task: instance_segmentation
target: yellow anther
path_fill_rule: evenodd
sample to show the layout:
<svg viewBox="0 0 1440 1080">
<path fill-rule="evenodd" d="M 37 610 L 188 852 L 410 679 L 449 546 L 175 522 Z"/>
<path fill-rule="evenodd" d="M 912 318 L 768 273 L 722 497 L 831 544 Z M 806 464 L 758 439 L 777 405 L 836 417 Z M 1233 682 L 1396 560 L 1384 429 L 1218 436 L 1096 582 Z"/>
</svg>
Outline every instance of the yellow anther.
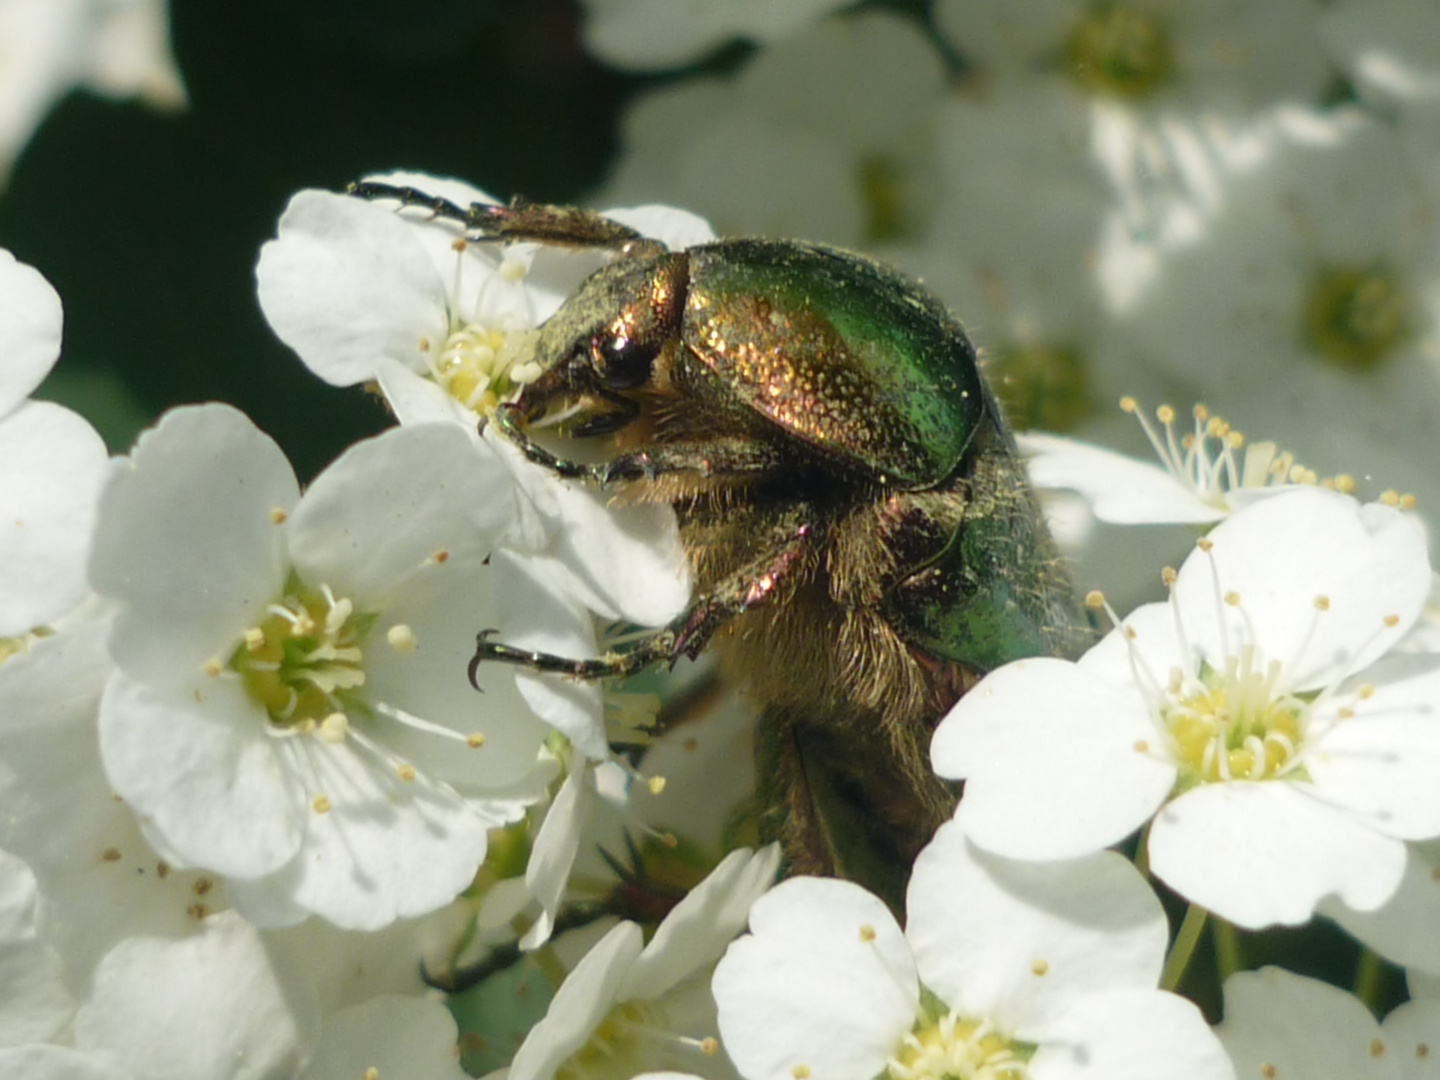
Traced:
<svg viewBox="0 0 1440 1080">
<path fill-rule="evenodd" d="M 876 940 L 877 932 L 871 924 L 862 924 L 859 930 L 860 940 L 865 943 L 870 943 Z"/>
<path fill-rule="evenodd" d="M 414 652 L 417 646 L 417 640 L 411 628 L 405 624 L 396 624 L 387 630 L 387 642 L 396 653 L 404 655 Z"/>
<path fill-rule="evenodd" d="M 1331 602 L 1329 597 L 1323 594 L 1315 596 L 1314 603 L 1316 610 L 1324 612 L 1330 610 Z"/>
<path fill-rule="evenodd" d="M 327 814 L 333 806 L 328 798 L 324 794 L 315 796 L 312 802 L 312 810 L 318 814 Z"/>
<path fill-rule="evenodd" d="M 1038 977 L 1043 977 L 1048 973 L 1049 969 L 1048 961 L 1041 959 L 1037 959 L 1032 962 L 1031 969 L 1033 974 Z"/>
<path fill-rule="evenodd" d="M 466 741 L 469 748 L 474 749 L 478 749 L 484 745 L 486 738 L 484 734 L 480 732 L 472 732 L 467 737 Z"/>
<path fill-rule="evenodd" d="M 1178 573 L 1176 569 L 1169 566 L 1162 567 L 1161 575 L 1162 583 L 1167 587 L 1173 587 L 1178 578 Z"/>
<path fill-rule="evenodd" d="M 1225 604 L 1234 607 L 1238 607 L 1241 601 L 1240 594 L 1232 590 L 1225 593 L 1223 599 Z"/>
<path fill-rule="evenodd" d="M 1169 424 L 1173 422 L 1175 418 L 1175 411 L 1170 405 L 1162 405 L 1157 408 L 1156 413 L 1157 418 L 1164 424 Z"/>
<path fill-rule="evenodd" d="M 1093 609 L 1103 609 L 1105 602 L 1105 598 L 1103 592 L 1099 590 L 1091 590 L 1086 594 L 1084 602 L 1087 607 Z"/>
<path fill-rule="evenodd" d="M 277 525 L 282 524 L 288 520 L 288 515 L 284 508 L 276 507 L 271 509 L 269 516 L 273 524 Z"/>
<path fill-rule="evenodd" d="M 667 778 L 663 776 L 654 776 L 647 779 L 647 787 L 652 795 L 659 795 L 663 793 L 668 783 Z"/>
<path fill-rule="evenodd" d="M 210 677 L 217 677 L 223 670 L 223 663 L 217 658 L 212 657 L 205 662 L 204 667 L 205 674 Z"/>
<path fill-rule="evenodd" d="M 1210 552 L 1214 546 L 1213 541 L 1207 538 L 1201 537 L 1197 542 L 1197 548 L 1204 552 Z"/>
<path fill-rule="evenodd" d="M 397 766 L 397 774 L 400 780 L 407 783 L 411 783 L 416 779 L 417 773 L 413 765 L 408 763 L 402 763 Z"/>
<path fill-rule="evenodd" d="M 1379 501 L 1387 506 L 1398 507 L 1400 500 L 1399 493 L 1392 489 L 1382 493 L 1379 497 Z"/>
<path fill-rule="evenodd" d="M 1129 395 L 1120 397 L 1119 408 L 1128 414 L 1133 414 L 1138 411 L 1138 401 L 1133 397 Z"/>
</svg>

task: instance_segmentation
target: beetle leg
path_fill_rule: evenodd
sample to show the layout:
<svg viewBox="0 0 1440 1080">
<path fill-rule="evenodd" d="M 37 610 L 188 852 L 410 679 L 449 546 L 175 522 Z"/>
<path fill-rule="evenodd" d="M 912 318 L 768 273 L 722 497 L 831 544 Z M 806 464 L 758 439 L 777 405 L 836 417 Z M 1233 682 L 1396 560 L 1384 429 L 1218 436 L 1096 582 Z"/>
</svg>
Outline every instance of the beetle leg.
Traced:
<svg viewBox="0 0 1440 1080">
<path fill-rule="evenodd" d="M 641 236 L 637 231 L 588 209 L 527 202 L 517 198 L 507 205 L 472 202 L 467 207 L 413 187 L 376 181 L 363 181 L 348 185 L 347 193 L 366 200 L 397 200 L 404 207 L 417 207 L 429 210 L 433 217 L 457 222 L 472 239 L 511 242 L 527 241 L 576 248 L 595 248 L 609 250 L 628 256 L 664 253 L 667 249 L 661 243 Z"/>
<path fill-rule="evenodd" d="M 516 648 L 491 640 L 497 630 L 485 629 L 477 637 L 476 652 L 468 667 L 470 682 L 477 687 L 478 666 L 485 661 L 498 661 L 586 681 L 628 677 L 659 661 L 672 666 L 682 657 L 696 658 L 722 624 L 756 606 L 774 600 L 780 586 L 804 563 L 811 550 L 811 532 L 802 525 L 785 545 L 728 577 L 666 628 L 646 638 L 624 653 L 612 652 L 597 658 L 575 659 Z"/>
</svg>

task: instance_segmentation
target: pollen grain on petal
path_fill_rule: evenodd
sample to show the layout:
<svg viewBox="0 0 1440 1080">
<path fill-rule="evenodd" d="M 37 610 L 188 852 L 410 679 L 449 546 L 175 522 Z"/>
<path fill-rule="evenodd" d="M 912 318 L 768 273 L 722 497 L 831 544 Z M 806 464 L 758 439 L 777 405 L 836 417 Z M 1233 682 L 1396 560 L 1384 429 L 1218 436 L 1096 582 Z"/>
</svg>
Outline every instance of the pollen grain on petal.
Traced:
<svg viewBox="0 0 1440 1080">
<path fill-rule="evenodd" d="M 865 943 L 869 943 L 876 940 L 877 934 L 873 925 L 867 923 L 860 926 L 859 933 L 860 940 Z"/>
<path fill-rule="evenodd" d="M 479 749 L 485 744 L 486 738 L 484 733 L 476 731 L 469 734 L 466 739 L 467 745 L 472 749 Z"/>
<path fill-rule="evenodd" d="M 270 510 L 269 515 L 270 519 L 273 524 L 278 525 L 285 523 L 288 519 L 288 514 L 282 507 L 275 507 Z"/>
<path fill-rule="evenodd" d="M 808 1080 L 811 1075 L 811 1071 L 808 1065 L 802 1064 L 797 1064 L 790 1069 L 793 1080 Z"/>
<path fill-rule="evenodd" d="M 223 670 L 224 666 L 220 658 L 212 657 L 205 662 L 204 667 L 205 674 L 209 677 L 213 678 L 219 676 Z"/>
<path fill-rule="evenodd" d="M 1031 969 L 1032 973 L 1038 977 L 1042 977 L 1048 974 L 1050 967 L 1048 962 L 1042 958 L 1038 958 L 1032 962 Z"/>
<path fill-rule="evenodd" d="M 397 774 L 402 781 L 408 783 L 415 781 L 417 774 L 415 767 L 409 763 L 402 763 L 397 766 Z"/>
<path fill-rule="evenodd" d="M 312 802 L 312 809 L 315 813 L 323 815 L 329 812 L 332 807 L 331 802 L 327 796 L 320 794 L 315 796 Z"/>
</svg>

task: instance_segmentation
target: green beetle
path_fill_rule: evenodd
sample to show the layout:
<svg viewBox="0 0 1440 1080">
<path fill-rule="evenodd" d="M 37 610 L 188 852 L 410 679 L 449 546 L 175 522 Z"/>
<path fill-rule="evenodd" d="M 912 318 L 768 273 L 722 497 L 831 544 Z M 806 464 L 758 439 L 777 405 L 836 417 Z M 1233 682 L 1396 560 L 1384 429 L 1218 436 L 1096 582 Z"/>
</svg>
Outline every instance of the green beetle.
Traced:
<svg viewBox="0 0 1440 1080">
<path fill-rule="evenodd" d="M 365 198 L 394 198 L 460 222 L 473 238 L 533 241 L 610 250 L 615 258 L 587 279 L 540 330 L 535 357 L 542 372 L 493 421 L 528 457 L 561 475 L 624 488 L 627 497 L 664 501 L 675 507 L 699 597 L 676 623 L 623 653 L 577 661 L 513 649 L 482 634 L 476 661 L 503 660 L 584 678 L 621 676 L 714 646 L 724 668 L 759 704 L 762 826 L 785 845 L 792 872 L 836 874 L 859 880 L 899 908 L 913 857 L 954 809 L 955 792 L 928 768 L 928 743 L 938 718 L 984 673 L 1019 656 L 1075 653 L 1085 638 L 1084 623 L 970 339 L 940 303 L 890 268 L 858 255 L 809 243 L 729 238 L 675 252 L 589 210 L 522 203 L 462 206 L 410 189 L 366 182 L 352 190 Z M 591 464 L 555 456 L 526 433 L 535 420 L 559 415 L 565 437 L 607 441 L 603 460 Z"/>
</svg>

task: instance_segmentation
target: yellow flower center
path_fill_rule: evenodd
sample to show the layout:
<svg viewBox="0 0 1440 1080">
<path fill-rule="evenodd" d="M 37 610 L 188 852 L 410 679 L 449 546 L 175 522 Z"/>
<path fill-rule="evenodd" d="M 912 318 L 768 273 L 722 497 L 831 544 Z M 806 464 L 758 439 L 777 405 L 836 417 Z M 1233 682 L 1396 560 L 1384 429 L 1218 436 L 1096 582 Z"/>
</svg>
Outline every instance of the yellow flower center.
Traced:
<svg viewBox="0 0 1440 1080">
<path fill-rule="evenodd" d="M 1165 25 L 1153 18 L 1117 4 L 1098 4 L 1090 9 L 1072 31 L 1065 54 L 1071 76 L 1085 88 L 1096 93 L 1135 100 L 1147 97 L 1175 77 L 1176 65 L 1170 33 Z"/>
<path fill-rule="evenodd" d="M 1033 1053 L 1033 1047 L 1011 1041 L 1000 1035 L 989 1021 L 962 1019 L 952 1011 L 935 1020 L 922 1021 L 905 1038 L 900 1052 L 888 1062 L 886 1074 L 892 1080 L 1025 1080 L 1028 1074 L 1027 1062 Z"/>
<path fill-rule="evenodd" d="M 1275 692 L 1282 666 L 1275 660 L 1259 669 L 1254 648 L 1246 646 L 1238 657 L 1230 657 L 1223 673 L 1207 667 L 1197 680 L 1185 680 L 1179 671 L 1173 671 L 1162 718 L 1173 741 L 1181 774 L 1177 786 L 1184 788 L 1215 781 L 1273 779 L 1292 772 L 1302 747 L 1309 704 L 1293 695 Z"/>
<path fill-rule="evenodd" d="M 499 404 L 515 400 L 525 384 L 538 376 L 540 367 L 533 361 L 533 351 L 538 332 L 532 329 L 506 329 L 471 323 L 455 325 L 432 359 L 427 355 L 431 377 L 460 403 L 480 415 L 489 415 Z"/>
<path fill-rule="evenodd" d="M 617 1004 L 596 1027 L 587 1043 L 561 1065 L 555 1073 L 555 1080 L 588 1080 L 617 1073 L 616 1065 L 635 1059 L 636 1043 L 663 1026 L 663 1021 L 652 1004 L 642 1001 L 630 1001 Z"/>
<path fill-rule="evenodd" d="M 1304 304 L 1302 335 L 1304 341 L 1328 362 L 1354 370 L 1367 370 L 1376 366 L 1410 337 L 1411 323 L 1407 296 L 1401 284 L 1391 272 L 1375 267 L 1361 269 L 1332 267 L 1323 269 L 1312 280 Z"/>
<path fill-rule="evenodd" d="M 269 607 L 265 619 L 248 632 L 229 660 L 229 667 L 240 675 L 248 694 L 265 708 L 274 724 L 321 733 L 336 732 L 343 738 L 343 716 L 349 694 L 365 683 L 360 644 L 375 618 L 354 612 L 351 600 L 336 597 L 327 586 L 310 590 L 292 573 L 284 598 Z"/>
</svg>

